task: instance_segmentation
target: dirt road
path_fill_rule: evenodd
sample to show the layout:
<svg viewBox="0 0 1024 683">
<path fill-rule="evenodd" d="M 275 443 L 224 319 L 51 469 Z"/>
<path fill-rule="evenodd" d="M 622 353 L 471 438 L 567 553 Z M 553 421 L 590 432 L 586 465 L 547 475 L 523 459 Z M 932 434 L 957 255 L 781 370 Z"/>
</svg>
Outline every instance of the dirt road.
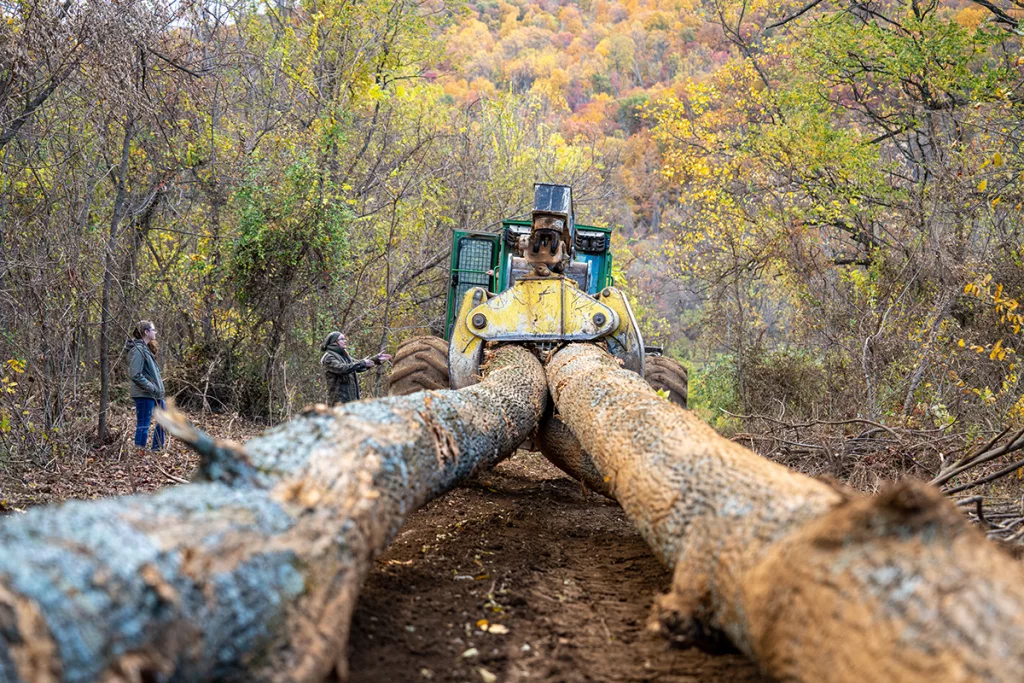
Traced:
<svg viewBox="0 0 1024 683">
<path fill-rule="evenodd" d="M 352 683 L 534 681 L 565 681 L 762 682 L 753 666 L 740 655 L 707 656 L 694 650 L 676 651 L 644 629 L 653 595 L 668 588 L 670 577 L 630 526 L 617 504 L 587 492 L 537 455 L 520 451 L 514 458 L 414 514 L 378 563 L 361 596 L 353 624 L 350 659 Z"/>
</svg>

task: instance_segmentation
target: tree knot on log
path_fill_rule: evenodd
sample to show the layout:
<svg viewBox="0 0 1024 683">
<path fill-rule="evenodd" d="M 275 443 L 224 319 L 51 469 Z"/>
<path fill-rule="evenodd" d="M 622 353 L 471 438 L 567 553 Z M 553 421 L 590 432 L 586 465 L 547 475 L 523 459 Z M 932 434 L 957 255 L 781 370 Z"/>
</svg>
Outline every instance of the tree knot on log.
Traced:
<svg viewBox="0 0 1024 683">
<path fill-rule="evenodd" d="M 161 603 L 172 605 L 177 604 L 179 600 L 178 592 L 174 588 L 165 578 L 155 564 L 147 563 L 141 567 L 139 574 L 145 583 L 156 596 Z"/>
<path fill-rule="evenodd" d="M 673 647 L 684 648 L 694 647 L 711 654 L 733 653 L 737 651 L 735 647 L 723 632 L 711 626 L 713 615 L 713 608 L 710 592 L 705 591 L 703 595 L 696 599 L 686 597 L 674 590 L 668 593 L 656 597 L 652 605 L 647 624 L 648 630 L 666 638 Z"/>
<path fill-rule="evenodd" d="M 216 439 L 198 429 L 179 411 L 171 403 L 166 411 L 156 410 L 156 419 L 171 435 L 179 439 L 196 451 L 200 457 L 200 461 L 195 479 L 221 483 L 233 487 L 263 487 L 259 479 L 259 473 L 242 446 L 232 441 Z"/>
<path fill-rule="evenodd" d="M 300 416 L 323 415 L 330 413 L 334 410 L 332 407 L 326 404 L 320 403 L 312 404 L 306 406 L 299 411 Z"/>
<path fill-rule="evenodd" d="M 232 445 L 221 444 L 204 452 L 196 447 L 200 455 L 200 460 L 197 479 L 219 482 L 234 487 L 262 487 L 258 477 L 258 472 L 251 462 L 243 449 Z"/>
<path fill-rule="evenodd" d="M 431 412 L 428 410 L 417 413 L 427 427 L 434 445 L 438 466 L 443 468 L 457 461 L 459 456 L 459 448 L 457 442 L 449 430 L 443 425 L 438 422 Z"/>
<path fill-rule="evenodd" d="M 897 483 L 873 497 L 848 496 L 827 515 L 833 523 L 824 527 L 826 531 L 815 538 L 815 546 L 826 548 L 866 542 L 879 538 L 889 537 L 908 538 L 915 535 L 926 541 L 928 537 L 940 537 L 949 540 L 961 533 L 971 532 L 970 526 L 954 505 L 935 488 L 925 484 L 908 480 Z"/>
</svg>

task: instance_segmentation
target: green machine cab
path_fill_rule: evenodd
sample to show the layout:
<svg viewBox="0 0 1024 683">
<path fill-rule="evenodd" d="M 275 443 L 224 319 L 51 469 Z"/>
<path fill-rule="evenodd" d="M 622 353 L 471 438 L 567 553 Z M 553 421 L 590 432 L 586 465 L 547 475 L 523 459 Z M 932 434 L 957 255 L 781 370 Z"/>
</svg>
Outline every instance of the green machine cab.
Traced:
<svg viewBox="0 0 1024 683">
<path fill-rule="evenodd" d="M 504 220 L 500 233 L 455 231 L 451 256 L 451 272 L 447 300 L 444 339 L 450 341 L 455 315 L 466 292 L 475 287 L 481 287 L 494 294 L 504 291 L 511 285 L 512 263 L 520 240 L 530 235 L 532 223 L 525 220 Z M 580 288 L 592 296 L 615 284 L 612 275 L 613 254 L 610 249 L 612 228 L 578 225 L 575 232 L 576 262 L 585 264 L 587 282 Z"/>
</svg>

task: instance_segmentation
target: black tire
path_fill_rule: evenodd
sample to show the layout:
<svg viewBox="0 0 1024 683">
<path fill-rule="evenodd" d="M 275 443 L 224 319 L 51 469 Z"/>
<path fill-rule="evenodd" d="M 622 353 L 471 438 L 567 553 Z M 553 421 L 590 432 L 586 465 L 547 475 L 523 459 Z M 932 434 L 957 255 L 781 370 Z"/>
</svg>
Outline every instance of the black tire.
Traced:
<svg viewBox="0 0 1024 683">
<path fill-rule="evenodd" d="M 426 336 L 413 338 L 401 343 L 395 354 L 389 379 L 388 396 L 402 396 L 425 390 L 449 389 L 450 385 L 447 359 L 448 343 L 437 337 Z"/>
<path fill-rule="evenodd" d="M 687 407 L 688 384 L 688 373 L 684 366 L 671 358 L 663 356 L 647 356 L 645 360 L 645 378 L 649 385 L 656 390 L 662 389 L 669 393 L 669 400 L 685 408 Z"/>
</svg>

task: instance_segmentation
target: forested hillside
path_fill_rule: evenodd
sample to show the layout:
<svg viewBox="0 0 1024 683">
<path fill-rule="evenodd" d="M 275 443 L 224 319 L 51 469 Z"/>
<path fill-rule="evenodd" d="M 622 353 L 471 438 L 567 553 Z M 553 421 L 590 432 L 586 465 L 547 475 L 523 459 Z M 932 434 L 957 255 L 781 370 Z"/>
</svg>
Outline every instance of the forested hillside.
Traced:
<svg viewBox="0 0 1024 683">
<path fill-rule="evenodd" d="M 952 450 L 1024 420 L 1017 354 L 1023 325 L 1022 116 L 1021 8 L 1011 2 L 719 2 L 715 0 L 484 2 L 405 1 L 63 3 L 50 0 L 0 2 L 0 409 L 0 442 L 7 453 L 44 461 L 107 438 L 107 404 L 128 401 L 120 348 L 138 318 L 156 321 L 168 387 L 181 405 L 277 422 L 323 394 L 318 348 L 327 331 L 342 329 L 359 355 L 387 350 L 443 319 L 452 230 L 485 228 L 528 209 L 533 181 L 572 183 L 583 221 L 616 226 L 617 279 L 631 293 L 649 339 L 691 366 L 691 401 L 721 428 L 757 432 L 766 422 L 732 415 L 765 415 L 787 422 L 863 419 L 911 429 L 956 432 Z M 386 370 L 364 374 L 364 391 L 381 392 Z"/>
<path fill-rule="evenodd" d="M 592 142 L 612 171 L 619 212 L 600 216 L 623 226 L 636 295 L 662 323 L 649 326 L 676 352 L 704 367 L 694 392 L 700 405 L 749 413 L 886 417 L 935 426 L 1023 416 L 1015 352 L 1020 337 L 1021 249 L 1020 85 L 1024 72 L 1015 7 L 1003 10 L 985 3 L 687 3 L 478 3 L 455 31 L 450 53 L 462 58 L 463 70 L 444 87 L 458 101 L 470 102 L 501 91 L 522 94 L 553 119 L 563 140 Z"/>
</svg>

